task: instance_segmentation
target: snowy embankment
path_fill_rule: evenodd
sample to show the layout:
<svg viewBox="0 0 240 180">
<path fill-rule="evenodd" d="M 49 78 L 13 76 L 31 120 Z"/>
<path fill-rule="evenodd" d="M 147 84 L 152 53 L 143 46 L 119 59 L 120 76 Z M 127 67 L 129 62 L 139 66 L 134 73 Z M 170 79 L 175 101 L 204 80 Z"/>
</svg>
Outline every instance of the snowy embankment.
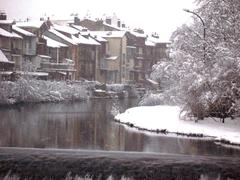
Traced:
<svg viewBox="0 0 240 180">
<path fill-rule="evenodd" d="M 240 144 L 240 120 L 238 119 L 233 120 L 227 119 L 225 123 L 221 123 L 218 119 L 207 118 L 203 120 L 196 122 L 188 120 L 180 119 L 180 108 L 175 106 L 142 106 L 140 107 L 135 107 L 127 110 L 123 113 L 116 116 L 115 115 L 115 119 L 120 121 L 124 123 L 131 123 L 135 126 L 143 128 L 155 130 L 157 129 L 161 130 L 165 129 L 169 132 L 174 132 L 190 134 L 202 134 L 206 136 L 212 136 L 218 140 L 222 140 L 229 141 L 234 144 Z"/>
<path fill-rule="evenodd" d="M 85 82 L 77 82 L 73 83 L 65 82 L 44 81 L 40 80 L 29 79 L 19 78 L 16 82 L 4 81 L 0 82 L 0 104 L 4 105 L 5 104 L 11 104 L 31 102 L 53 102 L 66 101 L 79 100 L 83 100 L 88 98 L 88 92 L 89 86 L 92 86 L 91 83 Z"/>
</svg>

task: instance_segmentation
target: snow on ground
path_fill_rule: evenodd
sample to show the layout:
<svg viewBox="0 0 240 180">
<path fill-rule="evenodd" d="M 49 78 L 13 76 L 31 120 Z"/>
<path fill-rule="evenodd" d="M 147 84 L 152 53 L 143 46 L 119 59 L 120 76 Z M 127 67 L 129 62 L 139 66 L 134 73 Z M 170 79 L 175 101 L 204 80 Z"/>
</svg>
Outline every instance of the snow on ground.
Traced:
<svg viewBox="0 0 240 180">
<path fill-rule="evenodd" d="M 115 119 L 119 120 L 122 122 L 127 122 L 132 123 L 136 126 L 149 129 L 165 129 L 169 131 L 169 132 L 190 133 L 202 134 L 208 136 L 213 136 L 218 139 L 222 139 L 227 140 L 233 143 L 240 143 L 240 119 L 230 120 L 232 119 L 227 119 L 225 123 L 221 123 L 219 119 L 215 119 L 209 118 L 202 120 L 198 121 L 197 123 L 193 121 L 180 119 L 180 108 L 176 106 L 143 106 L 139 107 L 135 107 L 127 110 L 124 113 L 116 115 Z"/>
</svg>

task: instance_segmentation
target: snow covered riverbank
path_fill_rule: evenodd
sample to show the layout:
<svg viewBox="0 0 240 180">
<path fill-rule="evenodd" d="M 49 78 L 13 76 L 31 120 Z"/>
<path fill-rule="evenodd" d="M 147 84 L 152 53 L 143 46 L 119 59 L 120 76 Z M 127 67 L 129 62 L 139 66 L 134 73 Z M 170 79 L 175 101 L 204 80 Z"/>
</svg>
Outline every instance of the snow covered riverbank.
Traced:
<svg viewBox="0 0 240 180">
<path fill-rule="evenodd" d="M 191 133 L 198 134 L 202 134 L 206 136 L 212 136 L 219 140 L 226 140 L 232 142 L 230 143 L 235 143 L 240 144 L 240 120 L 238 119 L 233 120 L 229 119 L 226 120 L 226 123 L 222 123 L 217 119 L 208 118 L 201 121 L 196 122 L 188 120 L 180 119 L 180 108 L 175 106 L 142 106 L 140 107 L 135 107 L 127 110 L 123 113 L 115 116 L 115 119 L 125 123 L 131 123 L 136 126 L 143 128 L 155 130 L 157 129 L 161 130 L 165 129 L 170 132 L 174 132 L 190 134 Z"/>
</svg>

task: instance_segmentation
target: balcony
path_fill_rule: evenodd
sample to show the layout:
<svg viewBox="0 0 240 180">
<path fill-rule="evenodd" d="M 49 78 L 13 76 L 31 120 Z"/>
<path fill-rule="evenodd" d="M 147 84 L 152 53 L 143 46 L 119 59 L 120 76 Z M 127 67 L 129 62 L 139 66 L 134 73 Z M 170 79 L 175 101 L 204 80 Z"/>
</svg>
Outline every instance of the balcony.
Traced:
<svg viewBox="0 0 240 180">
<path fill-rule="evenodd" d="M 77 71 L 74 68 L 74 64 L 66 63 L 54 63 L 46 62 L 42 62 L 41 64 L 41 68 L 43 71 L 52 72 L 58 71 L 62 71 L 66 72 L 66 71 L 70 72 Z"/>
<path fill-rule="evenodd" d="M 17 48 L 13 48 L 11 51 L 11 54 L 16 55 L 21 55 L 22 51 L 22 50 Z"/>
<path fill-rule="evenodd" d="M 110 57 L 104 58 L 100 60 L 100 68 L 99 66 L 100 70 L 102 70 L 115 71 L 119 69 L 119 66 L 117 61 L 118 57 L 116 56 L 112 56 Z"/>
</svg>

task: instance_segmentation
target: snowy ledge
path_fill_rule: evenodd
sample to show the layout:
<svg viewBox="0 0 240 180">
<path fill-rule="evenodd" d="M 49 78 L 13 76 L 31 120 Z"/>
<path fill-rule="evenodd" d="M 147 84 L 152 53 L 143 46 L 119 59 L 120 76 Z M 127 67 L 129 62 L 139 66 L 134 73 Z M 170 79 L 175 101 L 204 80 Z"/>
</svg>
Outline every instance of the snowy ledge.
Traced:
<svg viewBox="0 0 240 180">
<path fill-rule="evenodd" d="M 223 144 L 227 144 L 240 146 L 240 119 L 233 119 L 235 120 L 227 119 L 224 124 L 217 120 L 217 121 L 213 119 L 209 118 L 205 118 L 204 120 L 196 122 L 182 119 L 180 119 L 180 108 L 176 106 L 143 106 L 139 107 L 130 108 L 123 113 L 115 116 L 115 121 L 137 129 L 145 131 L 165 134 L 172 133 L 179 135 L 191 137 L 213 137 L 214 141 L 219 142 Z"/>
</svg>

